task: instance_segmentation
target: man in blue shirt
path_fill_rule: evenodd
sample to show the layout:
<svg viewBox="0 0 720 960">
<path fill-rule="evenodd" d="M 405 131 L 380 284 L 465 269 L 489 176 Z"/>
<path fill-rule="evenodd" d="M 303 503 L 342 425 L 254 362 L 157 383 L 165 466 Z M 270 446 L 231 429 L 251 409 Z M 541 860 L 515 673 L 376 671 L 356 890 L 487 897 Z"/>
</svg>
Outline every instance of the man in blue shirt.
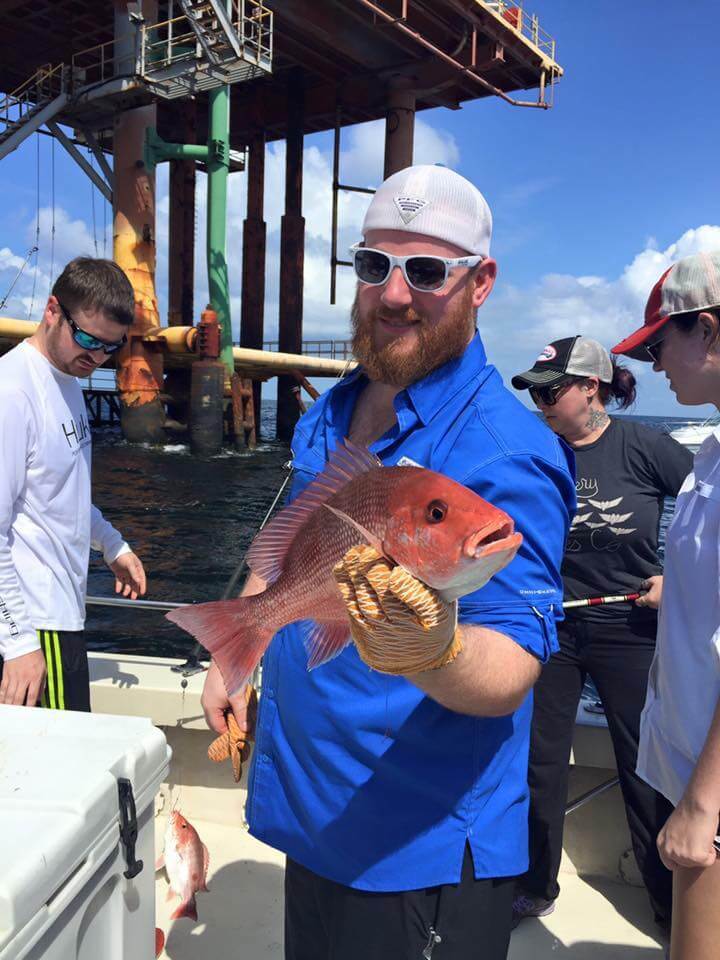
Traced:
<svg viewBox="0 0 720 960">
<path fill-rule="evenodd" d="M 508 952 L 514 878 L 528 867 L 527 767 L 532 687 L 544 662 L 557 648 L 555 620 L 561 615 L 562 587 L 559 572 L 566 533 L 576 505 L 570 456 L 559 440 L 504 387 L 475 329 L 475 315 L 495 284 L 496 264 L 489 256 L 491 213 L 481 193 L 463 177 L 441 166 L 414 166 L 389 177 L 374 195 L 363 224 L 363 241 L 353 252 L 359 287 L 353 308 L 354 350 L 361 367 L 321 397 L 298 423 L 293 441 L 294 499 L 324 468 L 331 453 L 346 438 L 373 451 L 385 465 L 417 465 L 444 473 L 507 512 L 524 539 L 515 559 L 480 590 L 459 600 L 460 654 L 440 668 L 394 677 L 368 668 L 352 643 L 335 659 L 310 672 L 298 623 L 277 633 L 264 659 L 262 695 L 246 815 L 253 835 L 287 854 L 285 946 L 286 960 L 408 960 L 435 955 L 436 960 L 466 960 L 482 947 L 483 960 L 502 960 Z M 228 703 L 244 727 L 244 695 L 229 699 L 214 664 L 206 681 L 203 703 L 210 726 L 222 733 Z M 259 593 L 266 584 L 251 574 L 245 593 Z"/>
</svg>

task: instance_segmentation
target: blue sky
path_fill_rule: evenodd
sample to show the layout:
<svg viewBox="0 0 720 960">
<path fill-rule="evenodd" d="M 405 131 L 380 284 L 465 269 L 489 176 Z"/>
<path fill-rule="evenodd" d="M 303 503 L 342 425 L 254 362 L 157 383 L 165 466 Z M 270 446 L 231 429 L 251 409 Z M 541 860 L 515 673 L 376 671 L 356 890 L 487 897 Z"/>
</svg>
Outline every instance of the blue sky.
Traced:
<svg viewBox="0 0 720 960">
<path fill-rule="evenodd" d="M 717 53 L 720 13 L 716 0 L 638 0 L 633 5 L 619 0 L 538 0 L 525 6 L 540 16 L 541 26 L 557 40 L 557 58 L 567 72 L 555 91 L 555 106 L 550 112 L 517 108 L 488 98 L 454 111 L 439 109 L 418 114 L 415 161 L 447 163 L 475 182 L 485 194 L 496 218 L 492 249 L 500 268 L 497 287 L 478 319 L 490 356 L 506 377 L 530 364 L 548 340 L 576 333 L 594 336 L 609 345 L 641 323 L 644 301 L 653 282 L 671 261 L 699 249 L 720 247 L 720 135 L 717 119 Z M 337 307 L 328 306 L 331 146 L 328 134 L 306 138 L 304 196 L 307 231 L 305 310 L 305 336 L 346 337 L 354 282 L 346 270 L 341 277 Z M 37 136 L 0 163 L 0 182 L 5 200 L 0 213 L 0 300 L 4 297 L 35 237 Z M 93 230 L 90 183 L 56 144 L 54 268 L 79 252 L 111 251 L 102 229 L 104 200 L 95 192 L 95 226 Z M 51 277 L 51 140 L 40 136 L 40 252 L 36 280 L 34 259 L 0 313 L 24 317 L 29 314 L 35 278 L 34 318 L 48 293 Z M 271 339 L 276 329 L 280 223 L 285 147 L 277 142 L 268 146 L 266 206 L 268 241 L 266 336 Z M 366 124 L 343 133 L 342 178 L 346 182 L 375 186 L 382 170 L 381 127 Z M 660 378 L 638 363 L 639 399 L 635 412 L 670 416 L 701 415 L 709 411 L 679 407 Z M 245 201 L 244 174 L 231 177 L 229 243 L 234 322 L 239 322 L 241 232 Z M 165 311 L 167 176 L 162 166 L 158 176 L 158 295 Z M 341 243 L 357 240 L 366 198 L 346 195 L 341 206 Z M 204 183 L 200 180 L 196 306 L 205 303 L 204 236 Z"/>
</svg>

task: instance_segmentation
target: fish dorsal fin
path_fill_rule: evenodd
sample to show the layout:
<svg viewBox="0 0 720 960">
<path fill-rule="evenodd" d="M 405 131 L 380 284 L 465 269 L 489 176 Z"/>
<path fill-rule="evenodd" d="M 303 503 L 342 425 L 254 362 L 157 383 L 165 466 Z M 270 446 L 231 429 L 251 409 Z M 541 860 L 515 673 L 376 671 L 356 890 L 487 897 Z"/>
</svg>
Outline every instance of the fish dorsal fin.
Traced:
<svg viewBox="0 0 720 960">
<path fill-rule="evenodd" d="M 358 446 L 346 440 L 333 451 L 325 468 L 290 505 L 281 510 L 277 515 L 254 540 L 246 556 L 246 560 L 251 570 L 269 584 L 275 582 L 282 573 L 286 556 L 299 529 L 315 511 L 353 479 L 381 466 L 380 460 L 365 448 Z"/>
</svg>

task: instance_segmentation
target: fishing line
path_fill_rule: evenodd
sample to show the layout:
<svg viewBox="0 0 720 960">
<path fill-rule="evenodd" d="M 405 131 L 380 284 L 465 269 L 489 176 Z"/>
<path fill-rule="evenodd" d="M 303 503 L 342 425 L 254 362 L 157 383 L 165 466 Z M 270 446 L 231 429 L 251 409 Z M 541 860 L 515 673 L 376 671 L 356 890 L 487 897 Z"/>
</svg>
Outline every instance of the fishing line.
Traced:
<svg viewBox="0 0 720 960">
<path fill-rule="evenodd" d="M 187 683 L 187 677 L 207 669 L 207 665 L 199 661 L 198 654 L 206 648 L 197 640 L 184 664 L 172 666 L 170 669 L 174 672 L 182 673 L 183 677 L 181 684 L 184 693 Z M 268 522 L 292 475 L 291 460 L 283 465 L 288 472 L 255 535 L 256 536 L 261 532 Z M 246 552 L 231 576 L 220 599 L 227 600 L 231 598 L 236 589 L 237 584 L 246 567 Z"/>
<path fill-rule="evenodd" d="M 51 207 L 52 211 L 51 218 L 51 250 L 50 273 L 50 287 L 48 293 L 48 297 L 52 294 L 52 290 L 54 269 L 55 222 L 55 137 L 53 137 L 51 143 Z"/>
<path fill-rule="evenodd" d="M 28 312 L 27 319 L 31 319 L 34 303 L 39 266 L 40 215 L 40 137 L 38 133 L 36 136 L 36 220 L 35 243 L 35 251 L 38 252 L 36 257 L 30 305 Z"/>
<path fill-rule="evenodd" d="M 4 308 L 11 293 L 14 287 L 24 270 L 33 253 L 37 251 L 37 246 L 32 246 L 29 250 L 15 277 L 9 287 L 5 295 L 0 302 L 0 310 Z"/>
<path fill-rule="evenodd" d="M 106 257 L 107 243 L 107 210 L 108 204 L 107 200 L 103 196 L 103 257 Z"/>
</svg>

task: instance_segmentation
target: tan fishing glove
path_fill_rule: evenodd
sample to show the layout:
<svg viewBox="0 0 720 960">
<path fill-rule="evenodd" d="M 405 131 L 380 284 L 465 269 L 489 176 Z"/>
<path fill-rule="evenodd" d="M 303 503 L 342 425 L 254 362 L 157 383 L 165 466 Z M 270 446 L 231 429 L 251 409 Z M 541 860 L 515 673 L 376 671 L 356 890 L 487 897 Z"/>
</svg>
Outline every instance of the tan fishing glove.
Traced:
<svg viewBox="0 0 720 960">
<path fill-rule="evenodd" d="M 257 694 L 252 685 L 248 683 L 245 690 L 248 730 L 245 732 L 241 731 L 231 710 L 227 711 L 226 718 L 228 729 L 211 743 L 208 749 L 208 757 L 215 762 L 220 763 L 230 758 L 232 767 L 233 776 L 236 783 L 240 781 L 242 774 L 242 765 L 249 757 L 251 750 L 251 743 L 254 739 L 257 711 Z"/>
<path fill-rule="evenodd" d="M 401 566 L 394 566 L 371 546 L 363 545 L 351 548 L 333 570 L 350 619 L 352 637 L 363 661 L 378 672 L 396 675 L 416 673 L 441 667 L 453 661 L 463 648 L 457 629 L 457 602 L 447 603 L 433 590 L 415 578 Z"/>
</svg>

